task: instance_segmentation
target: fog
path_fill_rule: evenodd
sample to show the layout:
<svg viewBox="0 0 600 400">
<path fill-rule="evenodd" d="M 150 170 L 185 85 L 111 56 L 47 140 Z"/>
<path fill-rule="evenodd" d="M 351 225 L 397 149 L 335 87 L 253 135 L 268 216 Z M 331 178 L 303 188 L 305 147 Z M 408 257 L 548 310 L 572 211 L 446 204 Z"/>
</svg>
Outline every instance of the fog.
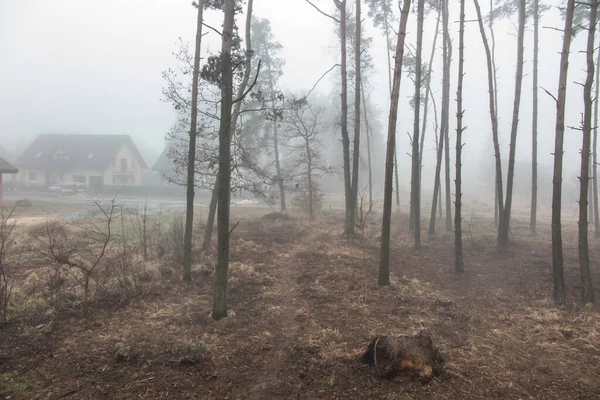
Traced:
<svg viewBox="0 0 600 400">
<path fill-rule="evenodd" d="M 162 101 L 161 89 L 166 85 L 160 73 L 176 64 L 173 55 L 180 37 L 186 42 L 193 42 L 196 14 L 188 1 L 108 0 L 94 7 L 88 2 L 69 0 L 9 0 L 0 2 L 0 53 L 3 61 L 0 67 L 0 144 L 15 158 L 38 133 L 130 134 L 151 166 L 163 148 L 165 136 L 174 123 L 176 117 L 171 105 Z M 285 91 L 306 93 L 323 73 L 339 60 L 333 22 L 320 14 L 303 0 L 256 0 L 254 15 L 270 19 L 275 39 L 283 45 L 282 56 L 286 61 L 280 85 Z M 477 23 L 467 23 L 465 55 L 465 133 L 464 172 L 467 198 L 474 195 L 470 185 L 487 179 L 483 170 L 489 170 L 489 180 L 493 178 L 491 133 L 487 99 L 487 76 L 485 58 Z M 512 21 L 498 21 L 496 27 L 501 150 L 506 163 L 513 100 L 516 45 L 516 28 Z M 367 35 L 374 38 L 371 51 L 376 72 L 367 80 L 371 99 L 379 111 L 380 135 L 386 135 L 389 104 L 385 40 L 367 17 L 363 25 Z M 525 71 L 516 160 L 523 168 L 529 164 L 531 150 L 531 75 L 532 31 L 526 32 Z M 579 34 L 572 46 L 568 95 L 567 126 L 578 126 L 583 108 L 582 87 L 571 83 L 583 81 L 585 34 Z M 551 29 L 540 29 L 540 87 L 556 94 L 561 33 Z M 398 134 L 398 151 L 402 186 L 407 187 L 410 167 L 408 131 L 412 131 L 412 113 L 408 101 L 413 92 L 412 81 L 404 75 L 401 88 Z M 541 173 L 551 169 L 555 118 L 555 102 L 540 88 L 539 159 Z M 574 182 L 577 175 L 581 133 L 567 129 L 565 149 L 565 183 Z M 434 165 L 433 116 L 430 108 L 428 134 L 425 144 L 423 191 L 430 191 Z M 432 89 L 438 103 L 441 95 L 441 49 L 438 50 L 433 68 Z M 318 84 L 316 92 L 335 101 L 335 72 Z M 424 60 L 429 58 L 435 15 L 431 12 L 425 24 Z M 220 37 L 208 29 L 202 45 L 205 54 L 218 52 Z M 542 27 L 559 27 L 563 25 L 559 10 L 554 6 L 542 19 Z M 450 26 L 454 36 L 454 53 L 451 94 L 454 101 L 456 92 L 457 26 Z M 208 12 L 205 18 L 210 26 L 219 27 L 222 17 L 220 13 Z M 415 18 L 410 18 L 407 45 L 414 46 Z M 548 198 L 549 189 L 542 173 L 540 198 Z M 517 180 L 529 180 L 530 170 L 518 169 Z M 453 134 L 455 123 L 455 102 L 452 100 L 450 129 Z M 476 17 L 472 4 L 467 2 L 467 21 Z M 333 12 L 333 2 L 319 1 L 325 11 Z M 458 21 L 458 9 L 451 9 L 451 21 Z M 529 193 L 516 193 L 525 199 Z"/>
</svg>

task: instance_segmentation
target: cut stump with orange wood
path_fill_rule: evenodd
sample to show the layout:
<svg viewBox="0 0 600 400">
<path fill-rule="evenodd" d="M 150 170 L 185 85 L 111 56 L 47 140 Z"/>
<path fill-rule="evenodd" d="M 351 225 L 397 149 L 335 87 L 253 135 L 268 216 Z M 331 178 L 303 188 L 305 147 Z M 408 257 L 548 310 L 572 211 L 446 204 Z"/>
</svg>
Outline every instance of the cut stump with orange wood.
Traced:
<svg viewBox="0 0 600 400">
<path fill-rule="evenodd" d="M 377 374 L 384 379 L 399 380 L 417 380 L 424 384 L 441 374 L 444 364 L 444 360 L 440 352 L 435 347 L 431 338 L 428 334 L 422 332 L 414 336 L 382 336 L 376 337 L 371 341 L 361 359 L 362 363 L 375 366 Z"/>
</svg>

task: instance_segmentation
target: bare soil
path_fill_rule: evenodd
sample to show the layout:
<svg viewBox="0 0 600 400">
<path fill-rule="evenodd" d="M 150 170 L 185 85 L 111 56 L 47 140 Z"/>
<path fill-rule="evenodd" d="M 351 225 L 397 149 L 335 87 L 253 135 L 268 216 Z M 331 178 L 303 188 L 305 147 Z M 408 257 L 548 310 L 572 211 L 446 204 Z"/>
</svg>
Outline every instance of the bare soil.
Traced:
<svg viewBox="0 0 600 400">
<path fill-rule="evenodd" d="M 565 232 L 565 255 L 568 304 L 560 309 L 551 305 L 551 248 L 546 233 L 532 236 L 515 226 L 512 246 L 504 251 L 496 248 L 492 227 L 481 223 L 477 232 L 469 231 L 469 221 L 465 222 L 465 274 L 453 274 L 453 237 L 451 233 L 426 240 L 420 250 L 413 250 L 409 237 L 398 224 L 392 244 L 392 284 L 388 287 L 376 286 L 379 255 L 378 225 L 368 227 L 364 238 L 341 238 L 341 217 L 330 215 L 313 224 L 300 220 L 243 218 L 233 233 L 229 287 L 229 317 L 217 322 L 210 319 L 214 254 L 204 255 L 195 268 L 192 285 L 179 282 L 179 271 L 174 271 L 171 282 L 161 290 L 120 308 L 99 304 L 93 305 L 91 321 L 85 322 L 78 310 L 9 321 L 0 327 L 0 393 L 2 399 L 318 399 L 600 399 L 600 316 L 598 306 L 584 306 L 579 299 L 579 279 L 575 236 Z M 446 361 L 442 375 L 427 384 L 383 380 L 359 359 L 374 336 L 411 335 L 427 331 Z M 600 247 L 594 240 L 591 244 L 591 260 L 600 260 Z M 595 264 L 593 274 L 599 282 L 600 268 Z"/>
</svg>

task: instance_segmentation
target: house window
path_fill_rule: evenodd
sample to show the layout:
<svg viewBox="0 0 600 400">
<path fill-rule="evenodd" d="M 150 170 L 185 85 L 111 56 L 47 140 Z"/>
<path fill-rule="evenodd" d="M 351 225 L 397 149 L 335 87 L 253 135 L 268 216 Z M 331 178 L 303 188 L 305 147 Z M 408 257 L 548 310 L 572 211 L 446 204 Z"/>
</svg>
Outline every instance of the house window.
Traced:
<svg viewBox="0 0 600 400">
<path fill-rule="evenodd" d="M 112 167 L 115 168 L 116 168 L 116 160 L 114 157 L 112 160 Z"/>
<path fill-rule="evenodd" d="M 125 158 L 121 159 L 121 171 L 119 171 L 123 173 L 127 172 L 127 159 L 123 159 Z"/>
<path fill-rule="evenodd" d="M 85 184 L 86 182 L 86 176 L 84 175 L 75 175 L 74 174 L 73 179 L 74 182 L 83 183 Z"/>
<path fill-rule="evenodd" d="M 132 159 L 132 163 L 131 164 L 134 169 L 136 165 L 135 159 Z"/>
<path fill-rule="evenodd" d="M 37 181 L 37 173 L 34 171 L 30 171 L 29 174 L 29 180 L 35 181 L 36 179 Z"/>
</svg>

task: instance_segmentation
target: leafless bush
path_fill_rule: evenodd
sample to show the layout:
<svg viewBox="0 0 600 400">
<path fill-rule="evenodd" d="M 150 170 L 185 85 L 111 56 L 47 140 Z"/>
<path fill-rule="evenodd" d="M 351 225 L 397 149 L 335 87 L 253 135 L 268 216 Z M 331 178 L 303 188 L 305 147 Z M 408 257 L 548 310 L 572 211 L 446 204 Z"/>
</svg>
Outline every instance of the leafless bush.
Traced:
<svg viewBox="0 0 600 400">
<path fill-rule="evenodd" d="M 310 192 L 307 180 L 303 179 L 302 181 L 297 184 L 297 191 L 293 197 L 292 200 L 294 207 L 304 213 L 310 213 L 309 193 L 312 192 L 312 204 L 313 212 L 320 210 L 322 206 L 322 201 L 324 197 L 324 194 L 321 189 L 319 184 L 313 180 L 312 183 L 312 189 Z"/>
<path fill-rule="evenodd" d="M 0 210 L 0 321 L 6 321 L 8 305 L 11 297 L 14 279 L 9 277 L 10 262 L 9 259 L 10 252 L 14 242 L 12 238 L 14 229 L 17 221 L 12 218 L 14 211 L 14 207 L 10 212 L 3 209 Z"/>
<path fill-rule="evenodd" d="M 81 225 L 74 225 L 75 232 L 62 224 L 46 224 L 46 239 L 50 257 L 61 266 L 67 269 L 67 272 L 83 287 L 83 311 L 86 319 L 89 315 L 88 310 L 90 295 L 90 284 L 101 262 L 107 254 L 112 240 L 112 225 L 115 219 L 115 199 L 112 199 L 109 206 L 102 206 L 99 201 L 94 201 L 101 213 L 100 220 L 91 218 Z"/>
<path fill-rule="evenodd" d="M 164 224 L 159 247 L 160 246 L 163 250 L 163 255 L 168 257 L 169 259 L 178 264 L 183 264 L 184 244 L 184 238 L 185 218 L 184 214 L 179 212 L 173 214 L 169 220 Z"/>
</svg>

